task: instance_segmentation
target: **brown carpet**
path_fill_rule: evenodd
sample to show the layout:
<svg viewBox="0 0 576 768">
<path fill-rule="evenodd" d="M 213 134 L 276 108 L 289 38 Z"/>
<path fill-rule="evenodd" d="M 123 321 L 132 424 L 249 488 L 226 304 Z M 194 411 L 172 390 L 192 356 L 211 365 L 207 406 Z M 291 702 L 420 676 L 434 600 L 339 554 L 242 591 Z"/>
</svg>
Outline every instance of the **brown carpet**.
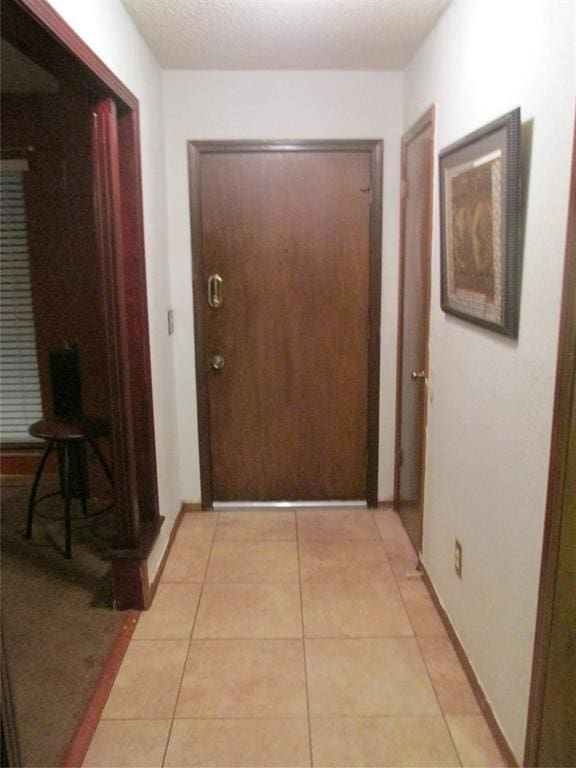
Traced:
<svg viewBox="0 0 576 768">
<path fill-rule="evenodd" d="M 24 540 L 25 519 L 29 486 L 6 486 L 1 488 L 2 554 L 2 620 L 8 665 L 14 696 L 22 762 L 23 766 L 59 766 L 71 737 L 94 688 L 106 657 L 124 618 L 123 614 L 112 609 L 110 563 L 102 558 L 111 537 L 111 513 L 91 520 L 82 519 L 79 509 L 74 512 L 79 519 L 73 523 L 72 560 L 63 558 L 63 523 L 36 517 L 32 542 Z M 48 500 L 40 508 L 50 514 L 60 514 L 60 501 Z M 40 494 L 52 489 L 44 485 Z"/>
</svg>

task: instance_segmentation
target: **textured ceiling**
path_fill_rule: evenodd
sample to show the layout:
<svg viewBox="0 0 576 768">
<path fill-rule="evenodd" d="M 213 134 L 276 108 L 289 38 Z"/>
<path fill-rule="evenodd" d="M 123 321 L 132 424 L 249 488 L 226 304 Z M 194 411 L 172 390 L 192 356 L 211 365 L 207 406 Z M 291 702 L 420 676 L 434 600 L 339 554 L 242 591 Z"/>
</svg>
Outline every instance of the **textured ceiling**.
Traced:
<svg viewBox="0 0 576 768">
<path fill-rule="evenodd" d="M 2 38 L 0 44 L 1 80 L 0 79 L 2 93 L 24 94 L 47 93 L 56 93 L 59 88 L 59 83 L 55 78 Z"/>
<path fill-rule="evenodd" d="M 164 68 L 238 70 L 261 69 L 401 69 L 406 65 L 422 40 L 448 4 L 450 0 L 121 0 Z"/>
</svg>

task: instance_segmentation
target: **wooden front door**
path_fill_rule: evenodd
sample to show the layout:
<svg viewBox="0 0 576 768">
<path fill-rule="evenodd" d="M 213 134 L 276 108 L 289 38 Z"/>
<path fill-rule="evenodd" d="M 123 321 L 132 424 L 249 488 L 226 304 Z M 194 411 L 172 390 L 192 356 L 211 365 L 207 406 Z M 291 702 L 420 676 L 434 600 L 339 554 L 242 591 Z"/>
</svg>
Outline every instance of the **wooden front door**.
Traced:
<svg viewBox="0 0 576 768">
<path fill-rule="evenodd" d="M 374 188 L 374 142 L 348 149 L 341 145 L 323 149 L 315 145 L 279 146 L 191 145 L 196 321 L 201 334 L 197 335 L 197 356 L 201 442 L 207 442 L 203 463 L 203 501 L 231 501 L 366 499 L 368 494 L 368 455 L 373 427 L 369 425 L 369 375 L 376 375 L 369 337 L 374 310 L 370 302 L 370 286 L 375 277 L 371 262 Z"/>
<path fill-rule="evenodd" d="M 397 420 L 395 478 L 395 504 L 415 548 L 420 551 L 422 540 L 423 494 L 428 362 L 428 338 L 430 290 L 431 225 L 433 162 L 434 111 L 430 110 L 404 135 L 402 143 L 402 176 L 401 233 L 397 378 Z"/>
</svg>

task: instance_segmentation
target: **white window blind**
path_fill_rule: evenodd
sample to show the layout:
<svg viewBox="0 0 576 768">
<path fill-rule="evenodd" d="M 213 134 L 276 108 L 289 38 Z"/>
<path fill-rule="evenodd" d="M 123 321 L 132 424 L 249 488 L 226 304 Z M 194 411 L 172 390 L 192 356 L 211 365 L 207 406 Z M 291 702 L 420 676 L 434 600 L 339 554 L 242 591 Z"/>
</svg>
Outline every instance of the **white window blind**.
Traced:
<svg viewBox="0 0 576 768">
<path fill-rule="evenodd" d="M 35 442 L 28 434 L 28 427 L 42 416 L 41 394 L 39 381 L 31 288 L 23 182 L 24 171 L 19 169 L 6 170 L 4 163 L 0 171 L 0 265 L 1 281 L 0 304 L 0 438 L 2 442 Z"/>
</svg>

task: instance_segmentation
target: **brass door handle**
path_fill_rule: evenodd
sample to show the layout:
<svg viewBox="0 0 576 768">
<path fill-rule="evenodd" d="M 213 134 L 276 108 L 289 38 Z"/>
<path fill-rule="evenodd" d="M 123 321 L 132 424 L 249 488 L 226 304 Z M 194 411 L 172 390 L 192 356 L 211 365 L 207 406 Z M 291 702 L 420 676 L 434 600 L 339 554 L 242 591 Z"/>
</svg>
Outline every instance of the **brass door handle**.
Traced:
<svg viewBox="0 0 576 768">
<path fill-rule="evenodd" d="M 424 371 L 412 371 L 411 375 L 411 379 L 415 381 L 418 380 L 425 380 L 426 378 L 426 372 Z"/>
<path fill-rule="evenodd" d="M 208 303 L 211 308 L 219 308 L 223 302 L 223 278 L 218 274 L 209 275 L 208 282 Z"/>
</svg>

